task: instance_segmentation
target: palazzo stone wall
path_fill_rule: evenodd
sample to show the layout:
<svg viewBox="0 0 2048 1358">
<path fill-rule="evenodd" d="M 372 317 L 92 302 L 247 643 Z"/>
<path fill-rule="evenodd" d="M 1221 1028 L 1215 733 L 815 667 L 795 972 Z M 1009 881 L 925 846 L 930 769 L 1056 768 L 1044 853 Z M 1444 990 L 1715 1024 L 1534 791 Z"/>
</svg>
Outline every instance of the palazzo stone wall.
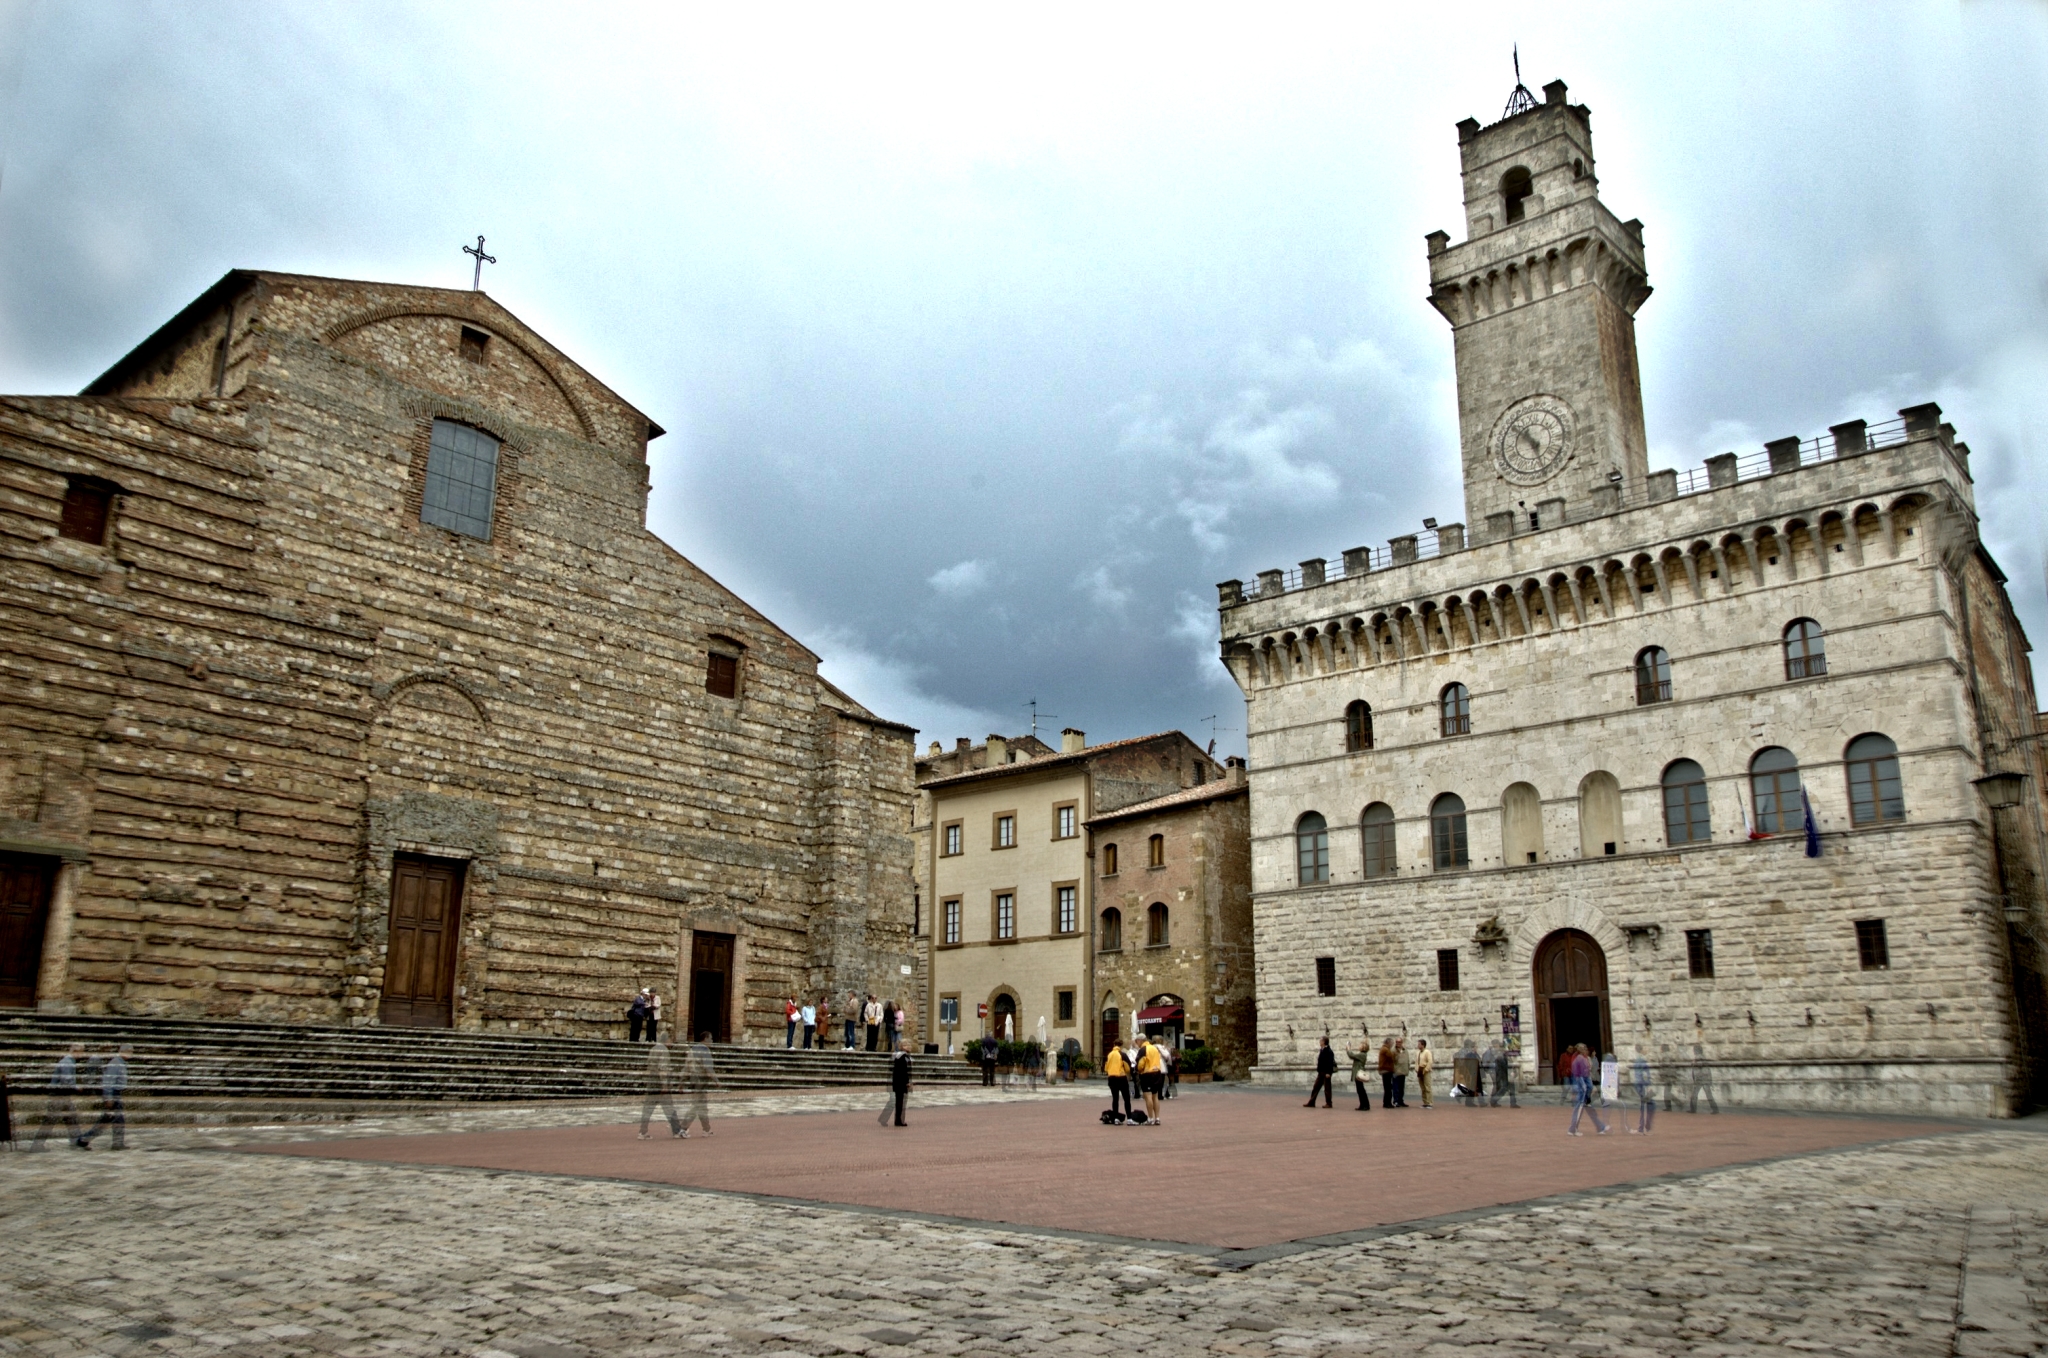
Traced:
<svg viewBox="0 0 2048 1358">
<path fill-rule="evenodd" d="M 910 960 L 912 731 L 871 714 L 818 677 L 816 656 L 645 529 L 647 441 L 661 430 L 484 294 L 237 271 L 77 397 L 0 398 L 0 635 L 9 681 L 0 694 L 0 848 L 63 859 L 37 1003 L 87 1011 L 367 1022 L 379 1012 L 393 855 L 425 853 L 466 863 L 456 1024 L 582 1033 L 618 1030 L 631 990 L 654 984 L 678 1015 L 693 929 L 736 934 L 734 1036 L 781 1037 L 780 997 L 794 990 L 882 989 Z M 489 540 L 431 527 L 419 517 L 429 436 L 436 417 L 480 428 L 503 445 Z M 104 545 L 58 535 L 66 488 L 84 477 L 118 489 Z M 711 652 L 738 658 L 737 697 L 708 691 Z"/>
</svg>

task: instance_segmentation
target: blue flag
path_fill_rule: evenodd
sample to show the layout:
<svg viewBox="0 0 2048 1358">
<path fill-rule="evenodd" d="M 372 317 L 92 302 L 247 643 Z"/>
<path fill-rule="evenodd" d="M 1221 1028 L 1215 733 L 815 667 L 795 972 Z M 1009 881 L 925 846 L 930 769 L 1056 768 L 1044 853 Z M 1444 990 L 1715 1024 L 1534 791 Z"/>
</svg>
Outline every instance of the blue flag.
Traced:
<svg viewBox="0 0 2048 1358">
<path fill-rule="evenodd" d="M 1802 805 L 1804 813 L 1805 855 L 1810 858 L 1820 857 L 1822 852 L 1817 822 L 1806 791 L 1802 785 L 1801 791 Z"/>
</svg>

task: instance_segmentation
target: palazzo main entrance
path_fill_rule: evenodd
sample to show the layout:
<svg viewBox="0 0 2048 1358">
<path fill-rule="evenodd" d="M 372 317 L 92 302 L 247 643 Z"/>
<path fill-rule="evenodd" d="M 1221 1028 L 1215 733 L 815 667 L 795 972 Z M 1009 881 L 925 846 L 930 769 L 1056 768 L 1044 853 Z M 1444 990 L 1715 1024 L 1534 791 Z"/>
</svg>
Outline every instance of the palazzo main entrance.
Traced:
<svg viewBox="0 0 2048 1358">
<path fill-rule="evenodd" d="M 1558 1054 L 1576 1044 L 1586 1044 L 1597 1062 L 1599 1055 L 1613 1050 L 1604 952 L 1593 938 L 1582 931 L 1566 929 L 1551 933 L 1539 944 L 1535 954 L 1534 971 L 1539 1059 L 1538 1082 L 1555 1083 Z"/>
<path fill-rule="evenodd" d="M 692 1041 L 707 1031 L 715 1043 L 731 1042 L 730 1001 L 735 935 L 693 931 L 691 941 L 689 1012 L 689 1030 L 681 1039 Z"/>
<path fill-rule="evenodd" d="M 34 1007 L 55 864 L 55 859 L 12 854 L 0 854 L 0 1007 Z"/>
<path fill-rule="evenodd" d="M 452 1027 L 463 863 L 401 854 L 394 862 L 386 962 L 379 1021 L 391 1026 Z"/>
</svg>

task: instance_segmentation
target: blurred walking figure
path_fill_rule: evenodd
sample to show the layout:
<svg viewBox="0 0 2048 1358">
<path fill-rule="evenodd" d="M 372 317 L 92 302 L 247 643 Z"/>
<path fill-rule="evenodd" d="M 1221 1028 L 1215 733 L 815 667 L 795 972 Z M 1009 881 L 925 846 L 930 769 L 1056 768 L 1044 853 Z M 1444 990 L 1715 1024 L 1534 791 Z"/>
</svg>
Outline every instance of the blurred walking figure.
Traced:
<svg viewBox="0 0 2048 1358">
<path fill-rule="evenodd" d="M 890 1097 L 884 1104 L 878 1123 L 887 1127 L 892 1107 L 894 1112 L 894 1127 L 907 1127 L 905 1116 L 908 1094 L 911 1088 L 912 1059 L 908 1051 L 898 1047 L 892 1056 L 890 1066 Z"/>
<path fill-rule="evenodd" d="M 1375 1067 L 1374 1055 L 1369 1041 L 1363 1041 L 1351 1055 L 1352 1077 L 1358 1100 L 1358 1111 L 1371 1111 L 1367 1088 L 1367 1072 Z"/>
<path fill-rule="evenodd" d="M 39 1151 L 51 1127 L 61 1119 L 68 1128 L 67 1138 L 77 1145 L 81 1130 L 77 1116 L 76 1101 L 78 1086 L 77 1060 L 84 1050 L 82 1044 L 73 1043 L 53 1067 L 44 1112 L 30 1150 Z"/>
<path fill-rule="evenodd" d="M 1695 1042 L 1689 1072 L 1688 1113 L 1696 1113 L 1698 1101 L 1703 1093 L 1708 1103 L 1711 1114 L 1718 1114 L 1718 1107 L 1711 1088 L 1711 1073 L 1701 1045 Z"/>
<path fill-rule="evenodd" d="M 110 1053 L 101 1069 L 100 1082 L 102 1109 L 100 1117 L 79 1139 L 78 1144 L 87 1149 L 103 1125 L 112 1127 L 111 1148 L 117 1150 L 125 1149 L 125 1092 L 128 1081 L 127 1059 L 132 1053 L 132 1047 L 124 1045 Z"/>
<path fill-rule="evenodd" d="M 1315 1080 L 1305 1107 L 1314 1107 L 1318 1093 L 1322 1095 L 1325 1108 L 1332 1107 L 1333 1076 L 1336 1070 L 1336 1060 L 1334 1052 L 1331 1048 L 1329 1039 L 1326 1035 L 1321 1040 L 1317 1057 Z"/>
<path fill-rule="evenodd" d="M 1511 1054 L 1497 1042 L 1491 1042 L 1488 1049 L 1488 1055 L 1494 1071 L 1494 1083 L 1488 1106 L 1497 1107 L 1504 1092 L 1507 1096 L 1510 1108 L 1518 1107 L 1515 1084 L 1515 1063 Z"/>
<path fill-rule="evenodd" d="M 633 998 L 626 1013 L 629 1027 L 629 1042 L 637 1042 L 641 1040 L 649 1013 L 648 1000 L 649 991 L 643 987 Z"/>
<path fill-rule="evenodd" d="M 1628 1130 L 1632 1133 L 1650 1134 L 1656 1108 L 1652 1071 L 1646 1056 L 1642 1049 L 1638 1046 L 1632 1064 L 1631 1079 L 1639 1105 L 1639 1116 L 1637 1126 Z"/>
<path fill-rule="evenodd" d="M 870 994 L 867 999 L 864 1012 L 866 1028 L 866 1049 L 870 1052 L 878 1051 L 882 1019 L 882 1005 L 878 998 Z"/>
<path fill-rule="evenodd" d="M 1587 1048 L 1582 1044 L 1571 1049 L 1572 1059 L 1569 1066 L 1573 1111 L 1568 1135 L 1579 1136 L 1578 1125 L 1582 1114 L 1590 1114 L 1600 1136 L 1607 1134 L 1609 1129 L 1591 1105 L 1593 1073 L 1594 1067 Z"/>
<path fill-rule="evenodd" d="M 1118 1115 L 1120 1119 L 1128 1120 L 1132 1110 L 1129 1083 L 1130 1066 L 1120 1045 L 1110 1044 L 1104 1055 L 1103 1069 L 1111 1097 L 1111 1112 Z"/>
<path fill-rule="evenodd" d="M 992 1088 L 995 1084 L 995 1074 L 998 1051 L 997 1039 L 991 1034 L 985 1034 L 980 1042 L 979 1057 L 983 1086 Z"/>
<path fill-rule="evenodd" d="M 658 1102 L 666 1117 L 673 1137 L 683 1136 L 683 1127 L 678 1116 L 673 1098 L 674 1084 L 669 1048 L 656 1037 L 651 1043 L 645 1070 L 645 1094 L 638 1135 L 641 1140 L 650 1139 L 649 1124 Z"/>
<path fill-rule="evenodd" d="M 1434 1055 L 1426 1039 L 1418 1039 L 1415 1061 L 1415 1071 L 1420 1091 L 1423 1107 L 1427 1109 L 1432 1107 L 1432 1075 L 1434 1067 Z"/>
<path fill-rule="evenodd" d="M 688 1139 L 692 1123 L 701 1123 L 704 1135 L 712 1135 L 708 1114 L 708 1092 L 714 1080 L 715 1071 L 711 1049 L 712 1034 L 707 1031 L 700 1033 L 698 1042 L 691 1045 L 683 1064 L 683 1084 L 689 1096 L 680 1136 Z"/>
</svg>

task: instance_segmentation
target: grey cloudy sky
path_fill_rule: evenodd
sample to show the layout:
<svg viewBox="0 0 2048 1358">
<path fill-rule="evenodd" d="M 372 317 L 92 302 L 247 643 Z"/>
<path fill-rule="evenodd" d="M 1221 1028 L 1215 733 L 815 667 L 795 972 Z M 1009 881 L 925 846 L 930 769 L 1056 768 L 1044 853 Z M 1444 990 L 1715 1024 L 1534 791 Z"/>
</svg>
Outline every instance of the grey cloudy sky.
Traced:
<svg viewBox="0 0 2048 1358">
<path fill-rule="evenodd" d="M 1426 304 L 1425 232 L 1462 229 L 1454 122 L 1500 115 L 1516 40 L 1530 87 L 1561 77 L 1591 109 L 1604 200 L 1644 221 L 1654 295 L 1638 318 L 1653 466 L 1692 466 L 1711 454 L 1934 398 L 1971 443 L 1984 528 L 2037 642 L 2048 635 L 2040 398 L 2048 379 L 2048 7 L 2035 3 L 1575 7 L 1568 22 L 1528 5 L 1387 13 L 1392 7 L 428 6 L 0 1 L 0 390 L 73 392 L 231 266 L 467 286 L 464 240 L 489 236 L 488 291 L 673 431 L 654 446 L 652 527 L 826 657 L 828 675 L 931 740 L 1020 727 L 1027 698 L 1102 740 L 1175 726 L 1241 750 L 1242 705 L 1215 658 L 1214 582 L 1461 517 L 1449 329 Z"/>
</svg>

